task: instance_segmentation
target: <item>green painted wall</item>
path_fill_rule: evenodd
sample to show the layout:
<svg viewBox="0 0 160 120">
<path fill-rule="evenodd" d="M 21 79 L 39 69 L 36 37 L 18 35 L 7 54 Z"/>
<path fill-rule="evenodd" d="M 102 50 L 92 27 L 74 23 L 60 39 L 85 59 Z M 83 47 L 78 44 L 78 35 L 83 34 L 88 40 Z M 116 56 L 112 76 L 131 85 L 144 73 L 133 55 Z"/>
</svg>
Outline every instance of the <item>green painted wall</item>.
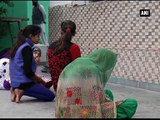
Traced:
<svg viewBox="0 0 160 120">
<path fill-rule="evenodd" d="M 12 1 L 14 5 L 14 7 L 6 7 L 8 12 L 7 13 L 7 17 L 19 17 L 30 18 L 28 19 L 30 20 L 26 21 L 21 22 L 21 26 L 23 29 L 26 25 L 31 24 L 32 24 L 32 7 L 33 9 L 32 1 L 30 0 L 28 1 Z M 4 49 L 4 48 L 8 48 L 12 47 L 10 35 L 9 37 L 9 33 L 7 33 L 7 35 L 0 39 L 0 51 Z M 47 22 L 45 27 L 47 36 L 48 36 L 48 13 L 49 9 L 50 1 L 44 1 L 40 0 L 39 3 L 43 5 L 46 11 L 47 15 L 46 23 Z M 12 22 L 11 25 L 12 33 L 14 34 L 15 38 L 17 34 L 19 30 L 18 31 L 18 26 L 16 22 Z"/>
</svg>

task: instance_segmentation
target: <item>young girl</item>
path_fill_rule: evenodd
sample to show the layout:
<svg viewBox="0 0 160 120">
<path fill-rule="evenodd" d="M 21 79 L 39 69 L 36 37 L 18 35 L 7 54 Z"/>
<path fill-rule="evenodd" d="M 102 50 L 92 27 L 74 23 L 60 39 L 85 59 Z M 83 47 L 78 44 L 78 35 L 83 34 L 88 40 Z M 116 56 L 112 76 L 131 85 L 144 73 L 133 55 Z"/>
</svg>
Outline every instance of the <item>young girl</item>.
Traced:
<svg viewBox="0 0 160 120">
<path fill-rule="evenodd" d="M 41 53 L 41 49 L 38 47 L 33 47 L 33 56 L 35 60 L 37 65 L 41 64 L 40 63 Z"/>
<path fill-rule="evenodd" d="M 78 45 L 72 42 L 71 41 L 73 36 L 75 36 L 76 32 L 76 26 L 74 22 L 69 20 L 66 20 L 61 23 L 61 36 L 58 41 L 53 42 L 49 47 L 48 52 L 48 57 L 49 69 L 53 83 L 53 87 L 56 93 L 58 80 L 60 74 L 64 67 L 70 63 L 72 61 L 81 56 L 80 49 Z"/>
<path fill-rule="evenodd" d="M 33 55 L 32 47 L 39 42 L 41 30 L 41 28 L 37 26 L 33 25 L 28 25 L 22 30 L 20 30 L 19 34 L 18 34 L 16 43 L 14 45 L 11 50 L 10 59 L 10 69 L 11 89 L 11 101 L 15 101 L 15 102 L 19 103 L 22 96 L 25 95 L 32 97 L 38 98 L 38 99 L 46 101 L 52 101 L 54 98 L 55 97 L 52 91 L 51 91 L 47 88 L 49 83 L 45 82 L 42 78 L 39 77 L 35 74 L 36 70 L 36 63 L 34 58 Z"/>
</svg>

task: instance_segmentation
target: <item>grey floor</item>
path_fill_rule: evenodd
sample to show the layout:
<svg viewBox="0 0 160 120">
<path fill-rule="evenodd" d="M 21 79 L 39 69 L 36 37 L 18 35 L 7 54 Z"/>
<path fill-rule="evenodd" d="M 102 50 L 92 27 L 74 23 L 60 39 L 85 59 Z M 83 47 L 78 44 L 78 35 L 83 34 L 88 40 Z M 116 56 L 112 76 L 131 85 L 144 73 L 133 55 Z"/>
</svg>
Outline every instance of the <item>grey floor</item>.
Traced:
<svg viewBox="0 0 160 120">
<path fill-rule="evenodd" d="M 55 101 L 51 102 L 42 102 L 30 97 L 24 96 L 22 98 L 23 103 L 18 104 L 10 101 L 10 92 L 5 90 L 0 90 L 0 118 L 55 118 L 54 114 L 55 110 Z M 118 84 L 111 83 L 107 83 L 107 85 L 112 91 L 115 98 L 115 100 L 119 100 L 131 97 L 134 98 L 136 98 L 138 101 L 138 108 L 136 113 L 133 118 L 160 118 L 160 102 L 159 104 L 160 98 L 160 94 L 159 92 L 151 91 L 144 89 L 137 88 L 133 87 L 126 86 Z M 49 75 L 47 74 L 46 74 L 42 73 L 47 76 Z"/>
<path fill-rule="evenodd" d="M 55 107 L 55 102 L 45 102 L 37 101 L 36 99 L 25 96 L 21 97 L 23 102 L 19 104 L 12 102 L 10 102 L 10 95 L 9 91 L 4 90 L 0 90 L 0 94 L 1 98 L 0 103 L 0 118 L 56 118 L 54 117 Z M 160 97 L 160 93 L 152 91 L 150 91 L 138 88 L 129 87 L 121 85 L 110 83 L 107 84 L 107 85 L 112 91 L 114 95 L 116 100 L 119 100 L 124 99 L 129 97 L 133 97 L 137 99 L 138 101 L 138 108 L 136 113 L 134 116 L 134 118 L 160 118 L 160 103 L 159 105 Z"/>
</svg>

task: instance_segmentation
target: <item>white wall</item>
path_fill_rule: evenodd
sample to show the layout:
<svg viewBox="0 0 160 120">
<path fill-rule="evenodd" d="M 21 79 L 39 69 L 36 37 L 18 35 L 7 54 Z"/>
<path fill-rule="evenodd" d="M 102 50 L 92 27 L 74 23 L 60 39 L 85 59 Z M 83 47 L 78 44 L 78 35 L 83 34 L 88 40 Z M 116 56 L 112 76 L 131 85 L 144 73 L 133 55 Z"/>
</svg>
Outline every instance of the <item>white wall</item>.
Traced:
<svg viewBox="0 0 160 120">
<path fill-rule="evenodd" d="M 56 6 L 58 5 L 62 5 L 71 4 L 69 5 L 73 4 L 76 4 L 81 5 L 88 4 L 90 2 L 88 1 L 83 0 L 85 1 L 77 1 L 71 0 L 73 1 L 50 1 L 50 7 Z"/>
<path fill-rule="evenodd" d="M 71 4 L 71 1 L 50 1 L 50 7 L 56 6 L 59 5 Z"/>
</svg>

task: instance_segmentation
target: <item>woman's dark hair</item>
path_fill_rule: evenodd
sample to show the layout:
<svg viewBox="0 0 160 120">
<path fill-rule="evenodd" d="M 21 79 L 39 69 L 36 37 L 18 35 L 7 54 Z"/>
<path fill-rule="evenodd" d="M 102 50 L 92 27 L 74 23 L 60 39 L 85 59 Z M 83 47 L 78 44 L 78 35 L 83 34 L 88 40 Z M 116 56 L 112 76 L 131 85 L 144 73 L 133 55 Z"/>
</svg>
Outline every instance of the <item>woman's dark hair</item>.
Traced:
<svg viewBox="0 0 160 120">
<path fill-rule="evenodd" d="M 29 35 L 33 35 L 33 36 L 37 35 L 41 33 L 41 28 L 39 26 L 33 25 L 29 25 L 27 26 L 23 29 L 20 30 L 17 36 L 17 39 L 10 51 L 10 58 L 13 58 L 14 57 L 16 52 L 20 45 L 22 45 L 25 41 L 26 38 L 29 38 Z"/>
<path fill-rule="evenodd" d="M 58 41 L 53 42 L 49 47 L 51 49 L 53 49 L 54 53 L 54 54 L 58 54 L 60 52 L 65 49 L 69 49 L 69 48 L 71 44 L 72 36 L 74 36 L 76 32 L 76 25 L 73 21 L 69 20 L 66 20 L 62 22 L 61 25 L 61 36 L 58 40 Z"/>
<path fill-rule="evenodd" d="M 32 4 L 33 6 L 37 6 L 38 4 L 38 0 L 32 0 Z"/>
</svg>

